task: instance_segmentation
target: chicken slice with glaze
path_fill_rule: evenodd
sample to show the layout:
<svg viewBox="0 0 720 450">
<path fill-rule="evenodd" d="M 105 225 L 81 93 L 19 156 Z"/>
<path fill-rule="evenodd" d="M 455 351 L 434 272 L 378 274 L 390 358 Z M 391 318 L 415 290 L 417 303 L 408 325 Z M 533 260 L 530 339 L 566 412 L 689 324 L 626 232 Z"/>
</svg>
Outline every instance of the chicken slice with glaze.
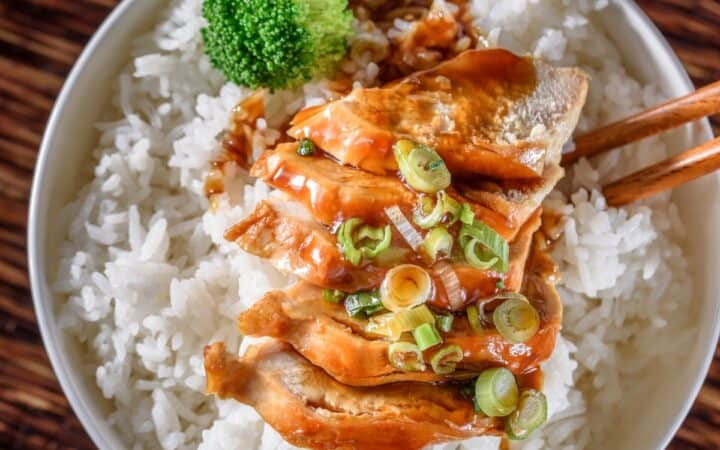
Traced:
<svg viewBox="0 0 720 450">
<path fill-rule="evenodd" d="M 352 292 L 377 288 L 392 265 L 409 263 L 427 266 L 426 261 L 410 249 L 398 233 L 394 231 L 392 248 L 403 251 L 391 261 L 386 261 L 381 258 L 364 262 L 357 267 L 345 259 L 334 235 L 326 227 L 294 212 L 302 210 L 302 206 L 280 201 L 266 202 L 261 203 L 246 219 L 230 228 L 225 235 L 226 239 L 233 241 L 245 251 L 268 260 L 281 271 L 293 274 L 311 283 L 326 288 Z M 457 276 L 466 304 L 497 293 L 497 283 L 503 281 L 507 290 L 516 291 L 520 289 L 532 236 L 540 224 L 540 211 L 537 211 L 523 226 L 510 245 L 509 270 L 504 274 L 491 270 L 481 270 L 463 263 L 455 263 L 451 265 Z M 449 309 L 451 304 L 439 276 L 431 269 L 436 288 L 436 295 L 432 303 L 436 308 Z"/>
<path fill-rule="evenodd" d="M 533 178 L 541 176 L 546 162 L 558 164 L 562 147 L 575 127 L 587 94 L 588 80 L 584 72 L 574 68 L 555 68 L 540 60 L 517 56 L 503 49 L 469 50 L 431 69 L 416 73 L 380 88 L 358 88 L 342 99 L 298 113 L 288 134 L 297 139 L 307 138 L 343 163 L 378 174 L 387 174 L 398 169 L 392 150 L 393 143 L 402 138 L 413 140 L 434 148 L 441 156 L 453 174 L 465 175 L 482 174 L 496 178 Z"/>
<path fill-rule="evenodd" d="M 385 209 L 396 205 L 409 217 L 419 198 L 419 194 L 404 185 L 401 180 L 394 175 L 390 176 L 376 175 L 357 169 L 341 165 L 323 155 L 301 156 L 297 154 L 297 143 L 280 144 L 276 149 L 264 152 L 252 168 L 251 175 L 261 178 L 264 182 L 286 194 L 289 198 L 302 204 L 312 216 L 322 223 L 331 227 L 354 216 L 372 225 L 385 224 L 389 222 Z M 486 223 L 507 240 L 511 240 L 527 217 L 512 223 L 505 217 L 482 205 L 470 203 L 476 217 Z M 467 201 L 451 188 L 446 193 L 462 202 Z"/>
<path fill-rule="evenodd" d="M 474 413 L 472 402 L 462 396 L 457 388 L 415 383 L 400 383 L 370 388 L 351 387 L 338 383 L 320 368 L 313 365 L 285 344 L 274 341 L 250 348 L 240 360 L 227 353 L 222 342 L 207 346 L 204 353 L 207 378 L 207 392 L 224 399 L 232 398 L 255 408 L 261 416 L 291 444 L 305 448 L 328 450 L 369 450 L 420 449 L 430 444 L 490 434 L 499 434 L 502 427 L 500 420 Z"/>
<path fill-rule="evenodd" d="M 287 342 L 314 364 L 320 366 L 340 382 L 358 386 L 371 386 L 402 381 L 415 381 L 432 382 L 453 379 L 469 378 L 488 366 L 504 366 L 519 375 L 533 370 L 551 355 L 561 325 L 562 306 L 553 284 L 556 276 L 554 263 L 539 248 L 542 244 L 541 239 L 537 239 L 529 262 L 524 293 L 540 314 L 540 328 L 534 336 L 524 343 L 511 343 L 491 327 L 481 333 L 473 332 L 465 316 L 457 316 L 449 333 L 443 334 L 444 344 L 457 344 L 465 354 L 452 375 L 437 375 L 429 369 L 422 371 L 403 371 L 393 366 L 388 359 L 389 341 L 371 331 L 366 320 L 349 317 L 342 305 L 324 301 L 322 289 L 302 281 L 286 291 L 271 291 L 238 317 L 238 328 L 243 335 L 273 337 Z M 429 361 L 439 347 L 424 351 L 425 360 Z"/>
</svg>

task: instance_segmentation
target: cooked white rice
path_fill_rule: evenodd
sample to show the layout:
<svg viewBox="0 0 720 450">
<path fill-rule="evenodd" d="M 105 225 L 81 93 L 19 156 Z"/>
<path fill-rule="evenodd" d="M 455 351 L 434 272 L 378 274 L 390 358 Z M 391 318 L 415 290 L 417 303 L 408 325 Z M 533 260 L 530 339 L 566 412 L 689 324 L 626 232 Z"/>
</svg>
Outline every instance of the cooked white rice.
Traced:
<svg viewBox="0 0 720 450">
<path fill-rule="evenodd" d="M 222 239 L 223 231 L 271 193 L 267 186 L 249 179 L 235 184 L 215 213 L 209 213 L 202 190 L 204 173 L 218 146 L 216 137 L 226 125 L 230 109 L 250 91 L 226 83 L 202 54 L 200 0 L 176 0 L 165 12 L 153 32 L 136 40 L 132 63 L 117 77 L 114 101 L 104 122 L 97 124 L 102 136 L 94 153 L 94 179 L 65 210 L 67 234 L 54 290 L 68 300 L 61 305 L 58 319 L 64 328 L 90 349 L 87 362 L 104 397 L 112 400 L 116 409 L 108 418 L 132 448 L 274 449 L 291 448 L 248 407 L 205 397 L 201 351 L 207 343 L 222 339 L 231 350 L 241 346 L 234 324 L 235 316 L 269 290 L 291 282 L 262 260 L 246 254 Z M 619 210 L 608 207 L 595 189 L 622 167 L 630 170 L 664 156 L 664 142 L 650 138 L 629 151 L 605 155 L 593 167 L 582 161 L 546 203 L 570 217 L 554 254 L 564 274 L 560 289 L 565 306 L 564 335 L 551 359 L 544 365 L 551 418 L 544 429 L 523 445 L 525 449 L 558 449 L 603 448 L 603 438 L 616 422 L 619 400 L 644 395 L 643 386 L 627 384 L 634 374 L 681 349 L 692 337 L 688 304 L 692 290 L 682 249 L 683 228 L 675 207 L 665 195 L 643 205 Z M 589 16 L 607 5 L 607 0 L 472 0 L 472 12 L 488 43 L 544 58 L 559 65 L 579 65 L 592 76 L 589 98 L 578 129 L 586 130 L 655 103 L 663 97 L 656 87 L 633 81 L 622 66 L 618 52 Z M 351 56 L 341 67 L 363 85 L 372 84 L 379 71 L 376 62 L 389 45 L 385 34 L 357 23 Z M 323 83 L 313 83 L 295 92 L 277 94 L 271 107 L 268 127 L 256 140 L 257 151 L 279 136 L 270 126 L 298 108 L 324 101 Z M 485 438 L 434 447 L 439 450 L 497 448 L 498 438 Z M 399 32 L 407 23 L 398 22 L 390 33 Z"/>
</svg>

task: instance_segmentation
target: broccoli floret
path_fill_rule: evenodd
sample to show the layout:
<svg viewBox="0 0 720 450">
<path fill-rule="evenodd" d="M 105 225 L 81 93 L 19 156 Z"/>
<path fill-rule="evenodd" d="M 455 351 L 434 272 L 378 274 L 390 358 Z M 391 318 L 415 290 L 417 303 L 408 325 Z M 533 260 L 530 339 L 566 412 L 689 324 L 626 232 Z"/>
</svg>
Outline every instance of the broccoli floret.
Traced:
<svg viewBox="0 0 720 450">
<path fill-rule="evenodd" d="M 296 86 L 317 76 L 330 75 L 347 51 L 347 38 L 351 33 L 352 14 L 347 8 L 347 0 L 204 0 L 202 13 L 209 25 L 201 31 L 206 51 L 213 66 L 220 70 L 231 82 L 253 88 L 261 86 L 276 89 Z"/>
</svg>

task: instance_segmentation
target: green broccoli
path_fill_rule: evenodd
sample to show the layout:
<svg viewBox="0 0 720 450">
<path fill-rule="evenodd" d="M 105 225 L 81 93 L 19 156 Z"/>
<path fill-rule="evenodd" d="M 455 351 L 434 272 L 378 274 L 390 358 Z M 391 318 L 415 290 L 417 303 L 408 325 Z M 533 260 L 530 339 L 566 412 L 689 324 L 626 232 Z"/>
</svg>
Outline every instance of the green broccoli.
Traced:
<svg viewBox="0 0 720 450">
<path fill-rule="evenodd" d="M 209 25 L 202 32 L 206 52 L 213 66 L 220 70 L 228 79 L 237 84 L 254 88 L 262 86 L 273 90 L 288 87 L 294 87 L 315 77 L 331 74 L 347 51 L 347 38 L 351 33 L 352 14 L 347 8 L 347 0 L 204 0 L 202 13 Z"/>
</svg>

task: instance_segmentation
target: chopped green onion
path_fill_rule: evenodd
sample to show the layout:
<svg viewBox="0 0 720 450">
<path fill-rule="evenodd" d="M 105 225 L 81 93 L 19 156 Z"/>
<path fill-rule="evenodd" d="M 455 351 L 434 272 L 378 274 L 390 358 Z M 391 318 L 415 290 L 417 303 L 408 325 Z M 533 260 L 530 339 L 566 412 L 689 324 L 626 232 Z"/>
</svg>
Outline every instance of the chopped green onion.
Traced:
<svg viewBox="0 0 720 450">
<path fill-rule="evenodd" d="M 423 249 L 432 262 L 434 262 L 441 257 L 447 257 L 451 255 L 453 244 L 453 238 L 446 228 L 442 227 L 436 227 L 429 231 L 426 235 L 422 245 Z"/>
<path fill-rule="evenodd" d="M 426 302 L 433 295 L 434 289 L 432 279 L 426 270 L 419 266 L 411 264 L 403 264 L 390 269 L 386 274 L 380 287 L 380 292 L 383 305 L 390 311 L 397 312 L 409 309 Z"/>
<path fill-rule="evenodd" d="M 338 230 L 337 238 L 346 259 L 354 265 L 359 265 L 363 257 L 373 259 L 390 247 L 392 236 L 392 231 L 390 225 L 380 228 L 371 227 L 363 224 L 362 220 L 358 218 L 351 218 L 342 223 Z"/>
<path fill-rule="evenodd" d="M 301 156 L 312 156 L 315 152 L 315 145 L 311 140 L 307 139 L 302 139 L 299 144 L 297 150 L 297 154 Z"/>
<path fill-rule="evenodd" d="M 479 314 L 478 305 L 469 305 L 466 310 L 467 318 L 470 326 L 473 331 L 477 333 L 482 333 L 482 325 Z"/>
<path fill-rule="evenodd" d="M 539 328 L 540 322 L 540 318 L 537 311 L 526 299 L 514 298 L 510 298 L 498 306 L 493 313 L 493 322 L 499 333 L 505 338 L 511 342 L 518 343 L 526 342 L 536 334 Z"/>
<path fill-rule="evenodd" d="M 430 362 L 432 369 L 435 373 L 443 375 L 449 374 L 455 371 L 457 364 L 463 359 L 463 353 L 461 348 L 458 345 L 453 344 L 445 346 L 432 356 Z"/>
<path fill-rule="evenodd" d="M 412 331 L 413 336 L 420 350 L 423 351 L 436 345 L 442 343 L 442 339 L 432 323 L 426 323 L 416 328 Z"/>
<path fill-rule="evenodd" d="M 446 214 L 449 218 L 448 221 L 448 225 L 454 224 L 458 219 L 459 215 L 461 211 L 461 206 L 459 202 L 453 198 L 448 195 L 444 195 L 443 198 L 444 209 Z"/>
<path fill-rule="evenodd" d="M 395 333 L 390 327 L 390 323 L 396 314 L 393 313 L 386 313 L 382 314 L 377 314 L 369 318 L 365 329 L 366 332 L 375 334 L 390 338 L 394 341 L 398 340 L 401 336 L 401 333 Z"/>
<path fill-rule="evenodd" d="M 499 280 L 501 281 L 496 282 L 496 288 L 499 289 L 505 289 L 505 284 L 503 280 Z"/>
<path fill-rule="evenodd" d="M 438 191 L 434 205 L 431 198 L 426 196 L 421 196 L 418 203 L 413 212 L 413 219 L 416 225 L 424 229 L 427 229 L 437 225 L 443 221 L 443 219 L 448 218 L 448 224 L 452 224 L 457 220 L 457 216 L 460 210 L 460 204 L 455 200 L 443 191 Z"/>
<path fill-rule="evenodd" d="M 338 303 L 345 298 L 345 292 L 338 290 L 327 289 L 323 289 L 323 299 L 328 302 L 333 303 Z"/>
<path fill-rule="evenodd" d="M 401 311 L 394 313 L 392 318 L 388 321 L 388 327 L 392 335 L 399 337 L 402 333 L 411 331 L 424 324 L 431 324 L 435 322 L 435 317 L 428 307 L 424 304 L 409 310 Z"/>
<path fill-rule="evenodd" d="M 511 414 L 515 409 L 518 403 L 518 387 L 514 375 L 507 368 L 491 368 L 483 371 L 477 379 L 475 385 L 475 398 L 478 405 L 484 414 L 490 417 L 502 417 Z"/>
<path fill-rule="evenodd" d="M 443 205 L 439 198 L 439 196 L 434 205 L 429 197 L 421 196 L 418 203 L 413 212 L 413 220 L 415 224 L 424 229 L 430 228 L 440 223 L 443 217 L 444 210 Z M 441 191 L 437 194 L 439 195 L 444 191 Z"/>
<path fill-rule="evenodd" d="M 441 190 L 446 188 L 450 185 L 451 177 L 450 173 L 441 157 L 432 149 L 419 143 L 415 143 L 404 139 L 397 141 L 394 147 L 394 153 L 398 166 L 400 172 L 406 183 L 416 191 L 433 194 Z"/>
<path fill-rule="evenodd" d="M 509 244 L 497 232 L 487 225 L 479 220 L 475 220 L 471 225 L 463 224 L 458 235 L 458 241 L 464 251 L 466 259 L 468 254 L 473 254 L 477 256 L 479 261 L 486 263 L 488 260 L 487 256 L 482 256 L 486 253 L 491 256 L 499 259 L 493 264 L 497 270 L 504 273 L 508 271 L 509 255 Z M 479 243 L 485 251 L 480 252 L 476 249 Z M 472 264 L 469 258 L 468 263 Z M 473 239 L 477 241 L 473 243 Z"/>
<path fill-rule="evenodd" d="M 354 318 L 361 317 L 368 317 L 375 313 L 376 313 L 383 309 L 383 304 L 377 292 L 378 291 L 367 291 L 363 292 L 358 292 L 348 295 L 345 300 L 345 308 L 348 314 L 349 315 Z"/>
<path fill-rule="evenodd" d="M 437 316 L 436 321 L 436 325 L 439 330 L 446 333 L 451 332 L 454 319 L 453 314 L 445 314 Z"/>
<path fill-rule="evenodd" d="M 391 225 L 387 225 L 382 228 L 375 228 L 364 225 L 358 234 L 358 238 L 361 244 L 360 250 L 365 258 L 372 259 L 388 249 L 390 245 L 392 237 Z M 366 242 L 374 240 L 377 242 L 373 246 L 371 242 Z"/>
<path fill-rule="evenodd" d="M 459 215 L 460 221 L 464 224 L 468 225 L 472 225 L 475 218 L 475 214 L 469 204 L 463 203 Z"/>
<path fill-rule="evenodd" d="M 545 396 L 542 392 L 532 389 L 522 391 L 518 402 L 517 409 L 506 419 L 506 431 L 509 438 L 515 440 L 521 440 L 526 438 L 547 420 L 547 400 Z"/>
<path fill-rule="evenodd" d="M 412 253 L 410 249 L 398 247 L 390 247 L 385 251 L 379 254 L 374 260 L 375 264 L 381 267 L 392 267 L 408 260 Z"/>
<path fill-rule="evenodd" d="M 425 365 L 422 352 L 417 345 L 407 342 L 396 342 L 389 345 L 388 350 L 388 359 L 393 366 L 404 371 L 421 371 L 425 370 Z"/>
<path fill-rule="evenodd" d="M 487 270 L 495 266 L 498 261 L 498 258 L 482 248 L 483 247 L 478 248 L 480 241 L 472 237 L 465 245 L 463 249 L 463 253 L 468 263 L 474 267 L 483 270 Z"/>
</svg>

